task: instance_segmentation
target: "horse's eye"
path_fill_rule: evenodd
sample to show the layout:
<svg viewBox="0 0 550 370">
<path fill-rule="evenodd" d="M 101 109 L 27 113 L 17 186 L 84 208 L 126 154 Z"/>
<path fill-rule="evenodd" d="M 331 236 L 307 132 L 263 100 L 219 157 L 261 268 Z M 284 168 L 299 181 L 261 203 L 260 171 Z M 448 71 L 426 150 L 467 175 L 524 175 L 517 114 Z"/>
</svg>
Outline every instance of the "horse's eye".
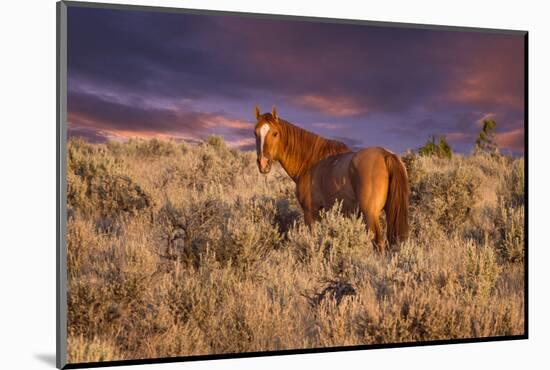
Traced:
<svg viewBox="0 0 550 370">
<path fill-rule="evenodd" d="M 278 135 L 278 132 L 274 132 L 273 135 L 275 137 L 279 136 Z"/>
</svg>

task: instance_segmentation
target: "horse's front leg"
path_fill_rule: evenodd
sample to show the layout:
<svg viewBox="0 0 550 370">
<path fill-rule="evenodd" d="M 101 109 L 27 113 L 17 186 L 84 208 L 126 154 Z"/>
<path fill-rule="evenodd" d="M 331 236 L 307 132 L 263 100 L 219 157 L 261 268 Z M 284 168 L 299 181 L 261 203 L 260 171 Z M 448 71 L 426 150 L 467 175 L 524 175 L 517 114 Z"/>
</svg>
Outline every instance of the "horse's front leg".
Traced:
<svg viewBox="0 0 550 370">
<path fill-rule="evenodd" d="M 320 218 L 320 214 L 319 210 L 315 210 L 311 208 L 303 208 L 304 212 L 304 220 L 306 225 L 310 227 L 312 226 L 314 222 L 319 220 Z"/>
<path fill-rule="evenodd" d="M 299 203 L 304 213 L 304 221 L 307 226 L 311 227 L 314 222 L 318 217 L 318 212 L 316 212 L 314 207 L 312 198 L 310 176 L 308 172 L 297 182 L 296 191 L 296 196 Z"/>
<path fill-rule="evenodd" d="M 309 227 L 311 227 L 314 221 L 313 211 L 304 209 L 304 220 L 305 224 Z"/>
</svg>

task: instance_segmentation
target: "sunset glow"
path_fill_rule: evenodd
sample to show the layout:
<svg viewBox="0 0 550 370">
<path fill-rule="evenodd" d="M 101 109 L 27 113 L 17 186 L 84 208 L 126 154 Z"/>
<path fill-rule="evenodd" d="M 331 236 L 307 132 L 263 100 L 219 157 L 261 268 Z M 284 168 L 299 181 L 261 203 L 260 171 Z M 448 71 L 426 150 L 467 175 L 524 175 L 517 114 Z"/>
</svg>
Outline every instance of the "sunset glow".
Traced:
<svg viewBox="0 0 550 370">
<path fill-rule="evenodd" d="M 264 112 L 276 104 L 280 117 L 321 135 L 341 140 L 353 147 L 384 146 L 398 152 L 420 147 L 430 135 L 446 135 L 455 151 L 470 153 L 482 120 L 489 117 L 497 122 L 497 141 L 503 150 L 516 154 L 524 153 L 524 40 L 522 34 L 449 31 L 266 19 L 238 16 L 194 15 L 70 7 L 68 15 L 68 120 L 69 136 L 81 136 L 92 142 L 127 139 L 133 137 L 199 141 L 212 134 L 222 135 L 230 145 L 247 150 L 253 149 L 254 106 L 258 104 Z"/>
</svg>

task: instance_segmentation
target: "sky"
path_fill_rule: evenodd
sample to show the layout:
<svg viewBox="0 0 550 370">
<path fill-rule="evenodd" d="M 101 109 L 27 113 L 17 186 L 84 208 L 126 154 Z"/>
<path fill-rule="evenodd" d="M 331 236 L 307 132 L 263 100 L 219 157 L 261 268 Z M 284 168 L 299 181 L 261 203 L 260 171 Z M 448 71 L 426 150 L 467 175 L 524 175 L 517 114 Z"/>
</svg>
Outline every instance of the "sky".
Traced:
<svg viewBox="0 0 550 370">
<path fill-rule="evenodd" d="M 91 142 L 123 141 L 133 137 L 171 139 L 198 142 L 213 134 L 222 135 L 230 146 L 246 150 L 254 149 L 255 104 L 265 113 L 275 105 L 281 118 L 325 137 L 340 140 L 352 147 L 382 146 L 396 152 L 420 148 L 431 135 L 445 135 L 455 151 L 469 154 L 484 119 L 493 119 L 497 122 L 496 141 L 504 152 L 520 155 L 524 152 L 524 39 L 520 34 L 433 30 L 269 19 L 238 16 L 200 15 L 68 7 L 68 133 L 70 137 L 80 136 Z"/>
</svg>

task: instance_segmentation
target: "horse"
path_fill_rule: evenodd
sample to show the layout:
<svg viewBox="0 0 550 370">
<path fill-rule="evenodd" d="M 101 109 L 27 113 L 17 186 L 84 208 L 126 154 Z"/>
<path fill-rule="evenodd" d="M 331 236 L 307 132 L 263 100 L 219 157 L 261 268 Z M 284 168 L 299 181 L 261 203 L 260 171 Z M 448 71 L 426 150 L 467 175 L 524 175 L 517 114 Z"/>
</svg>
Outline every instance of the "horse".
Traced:
<svg viewBox="0 0 550 370">
<path fill-rule="evenodd" d="M 367 228 L 374 234 L 373 243 L 378 252 L 384 252 L 385 244 L 380 224 L 381 211 L 385 210 L 387 230 L 387 239 L 390 246 L 407 239 L 409 230 L 408 219 L 408 203 L 409 189 L 407 171 L 401 159 L 392 152 L 380 147 L 370 147 L 354 152 L 344 143 L 324 138 L 301 128 L 279 117 L 275 105 L 270 113 L 262 113 L 257 105 L 255 109 L 256 121 L 255 128 L 257 164 L 260 173 L 266 174 L 270 172 L 273 162 L 279 162 L 290 178 L 295 182 L 297 199 L 303 211 L 305 224 L 310 226 L 319 219 L 322 210 L 331 208 L 337 201 L 342 203 L 342 210 L 345 215 L 360 211 L 366 221 Z"/>
</svg>

